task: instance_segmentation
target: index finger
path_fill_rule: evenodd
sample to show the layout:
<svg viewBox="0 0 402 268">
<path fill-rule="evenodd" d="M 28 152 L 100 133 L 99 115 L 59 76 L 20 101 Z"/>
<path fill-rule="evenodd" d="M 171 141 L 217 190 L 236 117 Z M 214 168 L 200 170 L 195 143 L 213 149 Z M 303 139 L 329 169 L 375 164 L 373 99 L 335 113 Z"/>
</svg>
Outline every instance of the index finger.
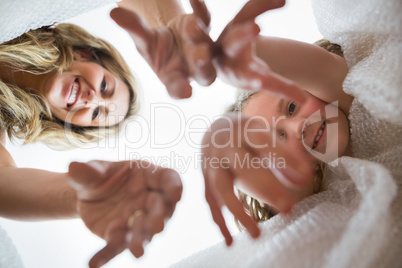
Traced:
<svg viewBox="0 0 402 268">
<path fill-rule="evenodd" d="M 141 43 L 146 45 L 152 37 L 153 31 L 146 26 L 143 22 L 141 18 L 134 12 L 123 8 L 114 8 L 110 13 L 110 17 L 121 27 L 130 33 L 131 36 L 137 44 Z"/>
<path fill-rule="evenodd" d="M 233 181 L 231 177 L 232 175 L 227 170 L 221 169 L 215 169 L 215 176 L 220 179 L 216 179 L 216 186 L 217 190 L 220 194 L 224 203 L 232 214 L 234 215 L 250 234 L 254 239 L 260 235 L 260 230 L 256 222 L 246 213 L 242 204 L 240 200 L 236 196 L 233 191 Z"/>
<path fill-rule="evenodd" d="M 109 236 L 107 240 L 107 245 L 95 254 L 91 259 L 89 263 L 89 268 L 95 268 L 103 266 L 105 264 L 125 250 L 127 246 L 126 238 L 127 234 L 127 230 L 125 226 L 121 224 L 120 220 L 115 220 L 108 228 Z"/>
<path fill-rule="evenodd" d="M 220 208 L 213 194 L 209 185 L 209 176 L 205 173 L 207 172 L 202 172 L 204 173 L 205 185 L 205 197 L 208 204 L 214 221 L 218 226 L 221 232 L 225 239 L 227 246 L 231 245 L 233 241 L 233 239 L 228 229 Z"/>
<path fill-rule="evenodd" d="M 285 3 L 285 0 L 249 0 L 237 14 L 232 21 L 232 23 L 236 23 L 243 22 L 247 20 L 254 19 L 261 14 L 269 10 L 270 10 L 282 7 Z"/>
<path fill-rule="evenodd" d="M 209 25 L 211 20 L 211 16 L 209 11 L 204 1 L 198 0 L 190 0 L 191 5 L 193 10 L 193 12 L 196 16 L 198 18 L 204 23 L 204 25 L 208 27 Z"/>
</svg>

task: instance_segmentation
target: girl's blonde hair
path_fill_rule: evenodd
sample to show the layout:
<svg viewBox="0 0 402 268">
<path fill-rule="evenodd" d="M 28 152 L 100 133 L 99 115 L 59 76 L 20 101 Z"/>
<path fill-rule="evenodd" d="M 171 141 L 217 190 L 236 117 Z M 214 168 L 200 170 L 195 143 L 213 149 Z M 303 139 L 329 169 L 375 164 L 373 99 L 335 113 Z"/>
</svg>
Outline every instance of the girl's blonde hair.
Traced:
<svg viewBox="0 0 402 268">
<path fill-rule="evenodd" d="M 79 50 L 91 53 L 92 60 L 126 83 L 130 91 L 129 109 L 125 117 L 127 119 L 138 112 L 138 98 L 136 90 L 137 86 L 136 81 L 130 69 L 117 50 L 107 42 L 93 36 L 80 27 L 72 24 L 60 24 L 54 27 L 48 26 L 36 30 L 32 30 L 10 41 L 0 44 L 0 62 L 14 71 L 23 71 L 38 75 L 53 72 L 60 73 L 68 69 L 74 60 L 74 52 Z M 115 136 L 120 128 L 121 124 L 105 127 L 82 127 L 69 124 L 54 117 L 45 98 L 27 89 L 20 88 L 14 84 L 0 81 L 0 131 L 5 130 L 9 137 L 14 137 L 25 140 L 24 143 L 41 142 L 55 149 L 69 149 L 96 142 L 104 138 Z"/>
<path fill-rule="evenodd" d="M 248 214 L 255 220 L 259 222 L 265 221 L 277 214 L 277 211 L 269 206 L 250 196 L 237 189 L 237 194 L 240 201 L 241 201 L 246 212 Z M 235 103 L 228 107 L 227 112 L 241 113 L 248 100 L 254 96 L 258 91 L 253 91 L 239 90 L 237 98 Z M 343 53 L 340 46 L 332 43 L 327 40 L 323 39 L 314 43 L 330 52 L 338 55 L 343 57 Z M 322 182 L 325 178 L 325 164 L 319 161 L 317 168 L 317 172 L 315 178 L 315 182 L 319 181 L 318 182 L 318 187 L 314 189 L 314 193 L 318 193 L 321 189 Z M 239 219 L 235 219 L 237 225 L 240 230 L 244 229 L 243 228 L 238 220 Z"/>
</svg>

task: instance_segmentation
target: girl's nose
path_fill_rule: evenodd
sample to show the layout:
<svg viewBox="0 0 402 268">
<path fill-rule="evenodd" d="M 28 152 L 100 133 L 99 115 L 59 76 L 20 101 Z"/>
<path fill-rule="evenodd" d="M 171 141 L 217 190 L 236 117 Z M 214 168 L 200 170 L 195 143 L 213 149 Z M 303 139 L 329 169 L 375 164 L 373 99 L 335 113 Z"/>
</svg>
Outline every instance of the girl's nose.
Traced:
<svg viewBox="0 0 402 268">
<path fill-rule="evenodd" d="M 305 120 L 304 118 L 286 118 L 287 122 L 284 124 L 286 124 L 286 128 L 289 134 L 300 140 L 303 138 L 304 132 L 304 128 L 303 128 Z"/>
</svg>

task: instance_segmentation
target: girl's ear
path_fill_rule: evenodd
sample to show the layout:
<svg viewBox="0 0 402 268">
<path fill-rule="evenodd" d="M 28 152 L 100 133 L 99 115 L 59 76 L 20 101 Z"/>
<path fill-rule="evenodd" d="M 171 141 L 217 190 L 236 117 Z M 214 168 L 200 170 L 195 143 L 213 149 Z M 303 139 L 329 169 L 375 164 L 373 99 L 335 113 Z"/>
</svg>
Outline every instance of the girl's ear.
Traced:
<svg viewBox="0 0 402 268">
<path fill-rule="evenodd" d="M 92 53 L 88 50 L 84 49 L 82 49 L 74 51 L 74 60 L 79 61 L 90 61 L 93 57 Z"/>
</svg>

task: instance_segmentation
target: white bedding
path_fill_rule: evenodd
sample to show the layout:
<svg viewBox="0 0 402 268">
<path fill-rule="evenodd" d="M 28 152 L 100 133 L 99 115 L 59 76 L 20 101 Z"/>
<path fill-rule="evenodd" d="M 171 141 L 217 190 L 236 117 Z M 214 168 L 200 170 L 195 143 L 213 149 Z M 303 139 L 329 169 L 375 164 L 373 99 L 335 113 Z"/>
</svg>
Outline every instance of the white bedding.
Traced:
<svg viewBox="0 0 402 268">
<path fill-rule="evenodd" d="M 290 215 L 278 215 L 262 224 L 263 234 L 256 242 L 245 233 L 240 234 L 235 238 L 234 247 L 228 248 L 222 243 L 209 248 L 177 263 L 174 267 L 344 267 L 402 267 L 402 105 L 402 1 L 364 0 L 360 1 L 340 0 L 313 0 L 313 8 L 320 31 L 325 38 L 342 46 L 350 71 L 344 83 L 344 91 L 355 96 L 350 116 L 352 148 L 354 157 L 342 157 L 327 168 L 326 190 L 299 203 Z"/>
<path fill-rule="evenodd" d="M 56 22 L 61 22 L 105 5 L 119 1 L 120 0 L 89 0 L 85 1 L 79 0 L 34 0 L 36 1 L 24 0 L 13 1 L 7 0 L 0 0 L 0 43 L 11 40 L 32 29 L 36 29 L 47 25 L 51 25 Z"/>
</svg>

